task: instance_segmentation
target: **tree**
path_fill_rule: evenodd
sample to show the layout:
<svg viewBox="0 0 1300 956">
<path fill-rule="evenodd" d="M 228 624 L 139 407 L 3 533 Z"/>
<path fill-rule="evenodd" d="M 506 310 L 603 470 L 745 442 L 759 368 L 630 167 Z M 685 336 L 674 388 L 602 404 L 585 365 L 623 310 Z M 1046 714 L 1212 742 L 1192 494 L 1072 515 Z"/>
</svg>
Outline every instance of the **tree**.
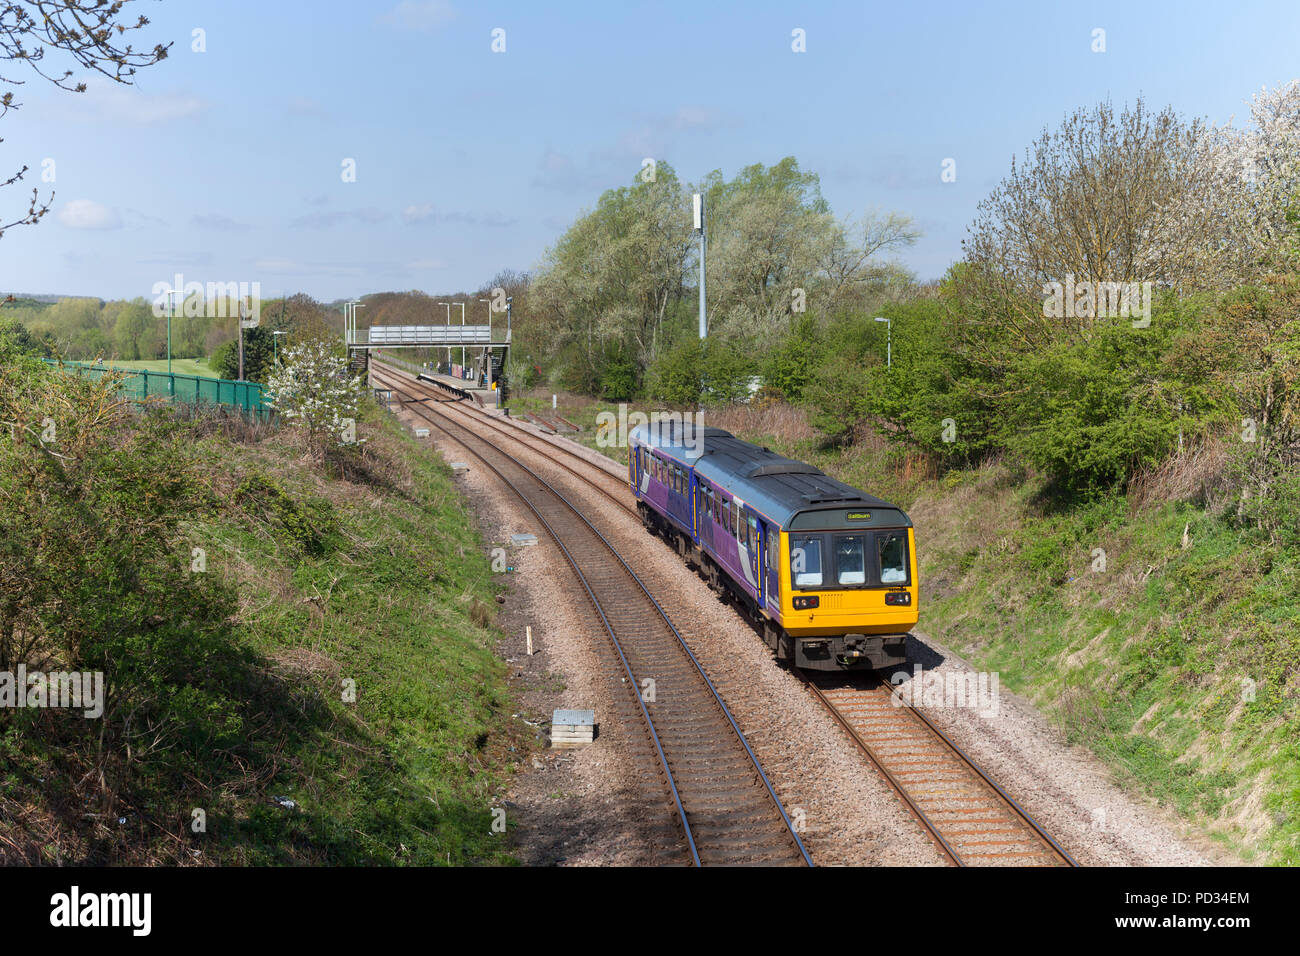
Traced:
<svg viewBox="0 0 1300 956">
<path fill-rule="evenodd" d="M 47 72 L 44 67 L 47 52 L 54 51 L 64 54 L 78 68 L 105 76 L 115 82 L 129 85 L 138 68 L 154 64 L 165 58 L 171 44 L 157 44 L 150 52 L 136 52 L 130 43 L 118 47 L 118 38 L 146 26 L 150 21 L 143 15 L 132 25 L 119 17 L 128 0 L 7 0 L 0 8 L 0 60 L 23 62 L 38 75 L 61 89 L 73 92 L 85 92 L 86 83 L 75 78 L 74 68 L 61 73 Z M 26 212 L 6 224 L 0 217 L 0 235 L 13 226 L 35 224 L 48 213 L 54 193 L 42 202 L 34 187 Z M 11 89 L 0 95 L 0 116 L 20 107 Z M 9 186 L 21 181 L 29 169 L 26 165 L 0 185 Z M 0 73 L 0 86 L 22 86 L 25 81 Z"/>
<path fill-rule="evenodd" d="M 244 381 L 265 382 L 272 369 L 272 360 L 276 353 L 273 331 L 269 328 L 261 326 L 244 330 Z M 239 378 L 239 348 L 237 340 L 231 339 L 222 344 L 212 356 L 210 365 L 214 373 L 221 378 L 234 380 Z"/>
<path fill-rule="evenodd" d="M 684 298 L 687 262 L 692 243 L 687 193 L 669 164 L 660 163 L 651 182 L 638 178 L 633 186 L 605 191 L 594 210 L 581 216 L 548 252 L 529 294 L 535 297 L 535 312 L 545 320 L 538 330 L 549 336 L 556 347 L 573 349 L 583 367 L 580 380 L 590 390 L 601 380 L 601 362 L 611 345 L 626 345 L 642 370 L 654 360 L 660 345 L 660 332 L 672 305 Z"/>
<path fill-rule="evenodd" d="M 310 452 L 319 460 L 331 449 L 343 444 L 355 443 L 355 421 L 364 384 L 361 376 L 349 377 L 347 359 L 336 339 L 319 335 L 285 348 L 281 355 L 281 364 L 272 371 L 267 383 L 272 408 L 286 419 L 290 425 L 305 430 Z"/>
<path fill-rule="evenodd" d="M 55 343 L 52 336 L 48 333 L 40 336 L 34 335 L 19 321 L 0 319 L 0 352 L 8 350 L 15 354 L 50 358 L 54 355 Z"/>
<path fill-rule="evenodd" d="M 760 342 L 784 331 L 790 318 L 810 309 L 824 314 L 853 304 L 864 305 L 868 292 L 911 278 L 897 265 L 881 261 L 880 256 L 914 243 L 920 234 L 909 218 L 897 213 L 869 212 L 861 219 L 836 220 L 821 194 L 818 175 L 801 170 L 795 157 L 786 157 L 770 168 L 758 163 L 744 168 L 730 183 L 718 171 L 711 173 L 699 188 L 706 194 L 708 245 L 708 295 L 712 325 L 722 336 Z M 687 275 L 696 275 L 698 264 Z"/>
<path fill-rule="evenodd" d="M 1144 283 L 1184 291 L 1224 287 L 1240 280 L 1251 254 L 1234 238 L 1226 208 L 1232 204 L 1239 178 L 1226 160 L 1228 135 L 1197 120 L 1184 122 L 1169 108 L 1153 115 L 1141 100 L 1117 116 L 1109 103 L 1074 112 L 1054 131 L 1045 131 L 980 207 L 964 246 L 965 266 L 954 275 L 965 315 L 964 340 L 974 357 L 1001 369 L 1013 353 L 1032 352 L 1063 337 L 1087 337 L 1096 325 L 1087 308 L 1054 317 L 1043 304 L 1047 283 Z"/>
</svg>

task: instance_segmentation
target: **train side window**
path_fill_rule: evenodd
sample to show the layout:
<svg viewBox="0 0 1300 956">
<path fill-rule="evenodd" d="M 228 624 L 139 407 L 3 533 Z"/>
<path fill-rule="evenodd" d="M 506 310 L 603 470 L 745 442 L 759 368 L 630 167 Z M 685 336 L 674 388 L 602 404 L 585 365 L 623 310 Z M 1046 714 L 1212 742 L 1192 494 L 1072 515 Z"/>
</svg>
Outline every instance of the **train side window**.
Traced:
<svg viewBox="0 0 1300 956">
<path fill-rule="evenodd" d="M 731 504 L 729 499 L 724 499 L 722 503 L 722 525 L 730 534 L 731 528 Z"/>
<path fill-rule="evenodd" d="M 809 587 L 817 587 L 823 585 L 821 537 L 813 535 L 790 535 L 791 569 L 794 587 L 798 588 Z"/>
<path fill-rule="evenodd" d="M 898 584 L 905 583 L 908 577 L 906 540 L 904 534 L 897 532 L 876 534 L 880 564 L 880 579 L 882 584 Z"/>
</svg>

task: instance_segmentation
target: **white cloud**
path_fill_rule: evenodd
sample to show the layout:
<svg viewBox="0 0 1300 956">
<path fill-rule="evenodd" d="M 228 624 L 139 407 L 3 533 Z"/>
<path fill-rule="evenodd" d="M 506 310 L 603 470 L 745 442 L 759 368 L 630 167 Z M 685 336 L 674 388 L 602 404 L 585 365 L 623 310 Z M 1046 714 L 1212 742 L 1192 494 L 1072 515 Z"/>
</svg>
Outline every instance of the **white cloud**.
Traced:
<svg viewBox="0 0 1300 956">
<path fill-rule="evenodd" d="M 413 261 L 407 264 L 407 270 L 411 272 L 418 272 L 440 270 L 447 268 L 447 264 L 443 259 L 430 258 Z"/>
<path fill-rule="evenodd" d="M 402 221 L 409 225 L 425 222 L 429 222 L 498 228 L 513 226 L 518 220 L 514 218 L 491 212 L 480 214 L 467 213 L 456 211 L 445 211 L 439 212 L 431 201 L 406 206 L 401 213 Z"/>
<path fill-rule="evenodd" d="M 408 30 L 429 31 L 437 29 L 455 18 L 455 10 L 447 0 L 401 0 L 392 10 L 380 16 L 379 22 Z"/>
<path fill-rule="evenodd" d="M 423 221 L 432 218 L 435 213 L 433 204 L 427 202 L 407 206 L 402 213 L 402 218 L 405 223 L 411 224 Z"/>
<path fill-rule="evenodd" d="M 387 219 L 389 214 L 382 210 L 370 207 L 356 209 L 316 212 L 300 216 L 291 221 L 291 225 L 295 227 L 324 230 L 349 222 L 365 225 L 374 225 Z"/>
<path fill-rule="evenodd" d="M 93 200 L 82 199 L 70 201 L 60 206 L 57 211 L 58 220 L 69 228 L 95 230 L 108 230 L 121 228 L 122 223 L 121 218 L 117 211 Z"/>
<path fill-rule="evenodd" d="M 90 80 L 84 93 L 71 97 L 62 98 L 62 102 L 76 115 L 83 119 L 94 119 L 139 126 L 157 125 L 197 116 L 207 108 L 207 103 L 196 95 L 178 92 L 153 94 L 144 92 L 134 85 L 119 84 L 106 80 Z"/>
</svg>

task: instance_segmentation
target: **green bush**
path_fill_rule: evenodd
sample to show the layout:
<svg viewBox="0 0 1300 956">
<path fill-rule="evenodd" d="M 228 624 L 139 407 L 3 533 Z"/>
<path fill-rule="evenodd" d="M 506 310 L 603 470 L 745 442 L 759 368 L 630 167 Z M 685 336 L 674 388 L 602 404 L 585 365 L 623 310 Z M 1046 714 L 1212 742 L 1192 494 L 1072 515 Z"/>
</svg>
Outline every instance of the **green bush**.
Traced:
<svg viewBox="0 0 1300 956">
<path fill-rule="evenodd" d="M 636 395 L 638 387 L 638 367 L 633 360 L 623 355 L 615 355 L 606 359 L 600 371 L 599 378 L 601 396 L 610 401 L 628 401 Z"/>
<path fill-rule="evenodd" d="M 788 401 L 797 402 L 802 399 L 806 388 L 814 381 L 819 368 L 825 360 L 825 344 L 815 321 L 811 315 L 803 314 L 794 321 L 787 336 L 767 353 L 761 363 L 761 376 L 765 385 L 779 390 Z"/>
<path fill-rule="evenodd" d="M 716 339 L 701 340 L 693 336 L 687 336 L 675 346 L 661 354 L 647 372 L 647 389 L 651 396 L 673 406 L 696 406 L 703 402 L 730 403 L 742 401 L 748 397 L 750 380 L 754 377 L 757 364 L 746 347 Z"/>
<path fill-rule="evenodd" d="M 1155 319 L 1149 328 L 1135 328 L 1127 321 L 1098 325 L 1087 339 L 1063 342 L 1019 361 L 1009 375 L 1010 395 L 1002 431 L 1005 446 L 1039 467 L 1065 489 L 1072 492 L 1125 485 L 1137 469 L 1156 465 L 1178 446 L 1180 431 L 1185 442 L 1200 436 L 1229 406 L 1204 365 L 1183 361 L 1184 340 L 1196 332 L 1166 317 Z"/>
</svg>

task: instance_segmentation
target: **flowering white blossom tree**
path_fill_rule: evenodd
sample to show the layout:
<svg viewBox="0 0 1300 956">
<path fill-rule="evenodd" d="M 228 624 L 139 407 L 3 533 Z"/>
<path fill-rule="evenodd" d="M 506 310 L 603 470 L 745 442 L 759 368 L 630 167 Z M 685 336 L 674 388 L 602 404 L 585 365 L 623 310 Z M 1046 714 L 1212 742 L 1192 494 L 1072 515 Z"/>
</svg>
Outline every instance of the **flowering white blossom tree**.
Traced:
<svg viewBox="0 0 1300 956">
<path fill-rule="evenodd" d="M 1297 245 L 1297 218 L 1300 214 L 1300 79 L 1271 90 L 1262 88 L 1252 99 L 1250 110 L 1251 127 L 1227 139 L 1223 151 L 1222 165 L 1236 173 L 1238 188 L 1230 194 L 1234 202 L 1228 213 L 1233 223 L 1233 235 L 1241 242 L 1257 252 L 1265 266 L 1277 266 L 1273 254 L 1295 255 L 1300 249 Z"/>
<path fill-rule="evenodd" d="M 360 443 L 355 436 L 355 419 L 363 388 L 362 376 L 349 376 L 347 358 L 340 353 L 337 344 L 326 338 L 313 338 L 304 343 L 288 347 L 282 353 L 282 362 L 271 375 L 267 385 L 271 398 L 271 406 L 292 425 L 306 430 L 310 449 L 320 458 L 328 448 L 336 445 Z"/>
</svg>

